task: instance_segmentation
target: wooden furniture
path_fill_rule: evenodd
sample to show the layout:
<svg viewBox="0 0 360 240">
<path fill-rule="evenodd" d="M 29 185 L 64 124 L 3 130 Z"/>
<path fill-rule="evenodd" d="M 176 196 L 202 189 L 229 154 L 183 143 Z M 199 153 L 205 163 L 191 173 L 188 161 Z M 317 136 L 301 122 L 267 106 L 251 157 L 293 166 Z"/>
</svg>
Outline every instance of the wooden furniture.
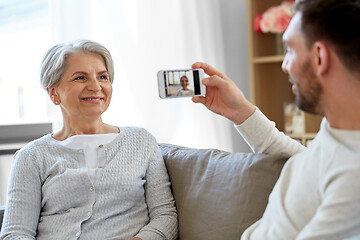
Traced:
<svg viewBox="0 0 360 240">
<path fill-rule="evenodd" d="M 277 34 L 267 33 L 262 34 L 256 33 L 253 29 L 253 22 L 255 17 L 260 13 L 262 13 L 271 6 L 281 5 L 282 0 L 247 0 L 248 24 L 249 61 L 250 95 L 251 102 L 260 108 L 265 115 L 271 120 L 275 122 L 278 129 L 284 132 L 284 104 L 287 102 L 294 102 L 295 97 L 291 89 L 291 85 L 288 80 L 288 75 L 282 71 L 281 66 L 284 56 L 278 53 L 278 42 L 281 36 L 277 36 Z M 305 113 L 303 115 L 304 129 L 304 133 L 296 134 L 286 133 L 291 137 L 298 139 L 304 144 L 314 137 L 318 131 L 322 117 Z"/>
</svg>

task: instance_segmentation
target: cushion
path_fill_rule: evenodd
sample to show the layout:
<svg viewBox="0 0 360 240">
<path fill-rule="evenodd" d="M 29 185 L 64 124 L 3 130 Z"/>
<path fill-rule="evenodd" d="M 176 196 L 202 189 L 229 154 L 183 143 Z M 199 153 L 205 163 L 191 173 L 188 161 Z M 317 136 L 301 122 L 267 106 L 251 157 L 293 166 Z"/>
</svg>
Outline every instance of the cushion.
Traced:
<svg viewBox="0 0 360 240">
<path fill-rule="evenodd" d="M 280 174 L 282 168 L 287 159 L 278 155 L 271 156 L 262 154 L 240 153 L 231 153 L 214 149 L 197 149 L 167 144 L 158 144 L 163 156 L 167 167 L 178 212 L 179 224 L 179 239 L 187 240 L 206 239 L 234 239 L 238 240 L 245 229 L 261 217 L 267 204 L 269 195 Z"/>
</svg>

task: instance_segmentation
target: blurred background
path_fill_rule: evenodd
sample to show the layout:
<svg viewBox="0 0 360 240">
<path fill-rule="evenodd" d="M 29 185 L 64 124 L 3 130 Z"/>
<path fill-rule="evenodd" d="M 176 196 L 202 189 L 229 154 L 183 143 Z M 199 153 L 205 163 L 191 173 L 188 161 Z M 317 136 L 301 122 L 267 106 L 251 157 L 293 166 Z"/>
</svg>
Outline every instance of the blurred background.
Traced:
<svg viewBox="0 0 360 240">
<path fill-rule="evenodd" d="M 46 91 L 41 88 L 39 81 L 39 71 L 41 60 L 46 50 L 58 43 L 81 39 L 88 39 L 96 41 L 107 47 L 113 56 L 115 67 L 115 76 L 112 103 L 103 118 L 106 123 L 121 126 L 138 126 L 143 127 L 153 134 L 159 142 L 168 143 L 198 148 L 215 148 L 228 151 L 249 151 L 248 147 L 233 127 L 233 123 L 209 111 L 202 105 L 192 103 L 191 98 L 163 100 L 159 98 L 156 75 L 158 70 L 190 68 L 195 61 L 205 61 L 226 73 L 243 91 L 247 98 L 249 94 L 248 77 L 247 21 L 245 0 L 30 0 L 0 0 L 0 206 L 5 204 L 6 187 L 12 156 L 15 150 L 33 138 L 61 128 L 61 113 L 50 101 Z"/>
</svg>

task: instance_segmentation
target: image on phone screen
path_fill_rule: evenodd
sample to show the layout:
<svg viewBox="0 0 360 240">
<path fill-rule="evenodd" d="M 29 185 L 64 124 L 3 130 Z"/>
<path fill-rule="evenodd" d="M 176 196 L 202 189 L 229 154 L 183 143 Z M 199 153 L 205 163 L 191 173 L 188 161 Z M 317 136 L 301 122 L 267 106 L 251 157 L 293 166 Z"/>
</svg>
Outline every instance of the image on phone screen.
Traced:
<svg viewBox="0 0 360 240">
<path fill-rule="evenodd" d="M 187 70 L 174 70 L 160 71 L 158 72 L 159 90 L 160 97 L 164 98 L 173 97 L 177 97 L 194 96 L 203 95 L 205 90 L 203 85 L 202 85 L 201 81 L 203 77 L 203 69 L 189 69 Z"/>
</svg>

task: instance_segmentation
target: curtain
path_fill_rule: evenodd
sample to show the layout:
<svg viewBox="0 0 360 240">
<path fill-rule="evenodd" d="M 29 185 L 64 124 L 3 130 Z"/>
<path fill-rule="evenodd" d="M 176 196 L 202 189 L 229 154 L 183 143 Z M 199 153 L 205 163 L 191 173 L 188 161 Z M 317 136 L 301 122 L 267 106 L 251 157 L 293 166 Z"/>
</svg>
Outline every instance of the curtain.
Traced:
<svg viewBox="0 0 360 240">
<path fill-rule="evenodd" d="M 190 98 L 182 99 L 169 99 L 165 100 L 158 97 L 157 80 L 156 76 L 158 70 L 190 68 L 192 63 L 199 61 L 205 61 L 226 72 L 224 56 L 224 37 L 222 31 L 220 8 L 221 0 L 50 0 L 54 42 L 64 42 L 79 39 L 89 39 L 99 42 L 109 49 L 113 57 L 115 66 L 115 77 L 113 87 L 113 98 L 109 108 L 103 115 L 104 122 L 119 126 L 134 126 L 143 127 L 153 134 L 158 142 L 169 143 L 198 148 L 216 148 L 231 151 L 233 150 L 231 134 L 233 130 L 231 122 L 211 112 L 201 105 L 193 103 Z M 55 132 L 61 125 L 61 115 L 58 109 L 54 112 L 55 117 L 54 128 Z"/>
</svg>

